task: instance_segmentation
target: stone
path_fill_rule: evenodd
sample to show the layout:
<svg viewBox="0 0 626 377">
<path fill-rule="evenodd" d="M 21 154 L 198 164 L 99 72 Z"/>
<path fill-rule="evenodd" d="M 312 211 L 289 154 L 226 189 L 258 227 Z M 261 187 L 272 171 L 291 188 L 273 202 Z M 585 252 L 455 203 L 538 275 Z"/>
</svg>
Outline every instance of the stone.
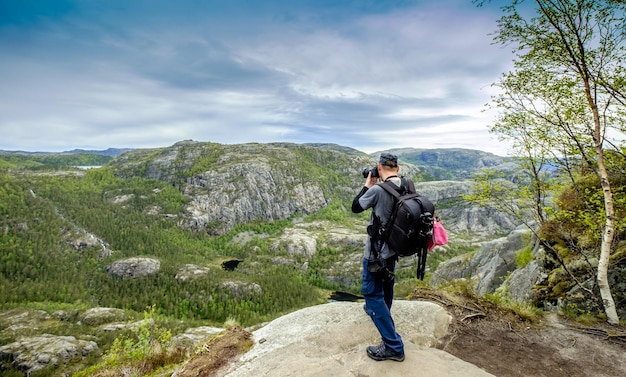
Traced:
<svg viewBox="0 0 626 377">
<path fill-rule="evenodd" d="M 133 257 L 113 262 L 113 263 L 105 268 L 110 275 L 120 278 L 135 278 L 145 276 L 156 273 L 160 270 L 160 261 L 157 259 L 141 257 Z"/>
<path fill-rule="evenodd" d="M 200 326 L 202 327 L 188 328 L 184 333 L 177 335 L 172 338 L 172 342 L 173 344 L 185 347 L 194 347 L 200 345 L 204 342 L 206 342 L 207 338 L 224 330 L 223 328 L 214 327 L 206 326 Z"/>
</svg>

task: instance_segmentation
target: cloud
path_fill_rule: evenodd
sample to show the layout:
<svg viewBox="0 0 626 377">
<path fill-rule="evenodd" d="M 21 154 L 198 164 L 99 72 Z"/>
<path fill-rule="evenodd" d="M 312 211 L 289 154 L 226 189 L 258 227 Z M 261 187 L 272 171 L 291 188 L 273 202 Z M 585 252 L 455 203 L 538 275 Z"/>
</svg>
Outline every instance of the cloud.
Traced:
<svg viewBox="0 0 626 377">
<path fill-rule="evenodd" d="M 132 1 L 118 5 L 63 1 L 46 9 L 27 1 L 28 7 L 11 9 L 0 20 L 0 123 L 0 149 L 43 150 L 59 151 L 77 148 L 148 147 L 167 146 L 184 139 L 230 143 L 284 141 L 299 142 L 332 142 L 368 151 L 397 147 L 466 147 L 504 153 L 505 147 L 493 142 L 487 132 L 488 117 L 482 111 L 491 94 L 489 86 L 510 64 L 510 53 L 489 43 L 498 14 L 467 6 L 466 2 L 448 0 L 437 3 L 414 1 L 380 1 L 362 2 L 332 1 L 268 1 L 252 3 L 239 1 L 184 1 L 170 2 L 157 0 L 152 2 Z"/>
</svg>

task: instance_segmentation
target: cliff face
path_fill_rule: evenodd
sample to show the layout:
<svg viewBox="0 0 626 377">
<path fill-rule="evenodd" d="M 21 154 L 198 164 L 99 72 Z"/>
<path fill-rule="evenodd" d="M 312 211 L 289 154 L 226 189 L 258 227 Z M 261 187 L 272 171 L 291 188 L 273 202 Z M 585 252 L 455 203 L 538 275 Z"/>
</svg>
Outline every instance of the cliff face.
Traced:
<svg viewBox="0 0 626 377">
<path fill-rule="evenodd" d="M 194 230 L 205 230 L 212 234 L 219 234 L 229 230 L 236 224 L 247 222 L 257 219 L 268 220 L 284 219 L 296 213 L 308 214 L 316 211 L 326 205 L 329 199 L 315 179 L 301 174 L 286 163 L 282 166 L 264 155 L 244 161 L 220 165 L 213 170 L 200 173 L 185 179 L 184 193 L 192 199 L 188 209 L 190 216 L 186 226 Z M 293 162 L 296 156 L 285 156 Z"/>
<path fill-rule="evenodd" d="M 478 241 L 507 233 L 517 226 L 516 221 L 508 215 L 490 208 L 481 207 L 466 201 L 462 199 L 462 195 L 471 194 L 473 187 L 473 181 L 463 180 L 465 181 L 441 181 L 423 182 L 416 184 L 416 189 L 436 203 L 436 211 L 447 231 L 462 239 L 470 241 Z"/>
</svg>

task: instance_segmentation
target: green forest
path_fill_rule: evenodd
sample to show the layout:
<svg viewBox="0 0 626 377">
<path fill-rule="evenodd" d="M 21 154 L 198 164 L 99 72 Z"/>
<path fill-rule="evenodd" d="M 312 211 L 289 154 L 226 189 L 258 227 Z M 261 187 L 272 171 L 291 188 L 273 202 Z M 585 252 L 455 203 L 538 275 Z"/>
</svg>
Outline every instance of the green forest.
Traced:
<svg viewBox="0 0 626 377">
<path fill-rule="evenodd" d="M 0 218 L 3 231 L 0 235 L 0 278 L 4 288 L 0 294 L 0 303 L 4 308 L 31 302 L 83 303 L 94 306 L 108 306 L 141 311 L 154 304 L 162 314 L 182 319 L 203 319 L 218 324 L 230 317 L 235 317 L 244 324 L 256 323 L 293 309 L 319 302 L 321 298 L 320 292 L 295 270 L 283 269 L 278 274 L 275 266 L 262 261 L 268 255 L 267 246 L 260 242 L 255 256 L 230 242 L 231 234 L 215 237 L 183 230 L 172 219 L 145 215 L 145 209 L 158 205 L 167 214 L 180 214 L 186 201 L 182 194 L 169 184 L 143 178 L 123 179 L 115 178 L 110 170 L 102 168 L 88 171 L 84 177 L 48 175 L 44 174 L 15 177 L 5 173 L 1 174 L 0 199 Z M 158 274 L 137 279 L 119 279 L 110 276 L 104 269 L 112 260 L 130 256 L 143 256 L 159 258 L 162 267 Z M 261 295 L 234 299 L 218 287 L 222 279 L 250 280 L 250 273 L 264 288 Z M 100 259 L 101 246 L 91 246 L 79 251 L 68 245 L 70 239 L 80 238 L 79 229 L 87 229 L 108 243 L 115 256 Z M 175 281 L 176 269 L 187 263 L 215 266 L 207 277 L 185 282 Z M 249 271 L 244 267 L 228 273 L 219 268 L 222 259 L 246 257 L 258 260 L 262 266 Z M 249 224 L 235 230 L 270 234 L 281 230 L 287 222 Z M 110 198 L 116 195 L 132 195 L 133 199 L 124 206 L 112 204 Z"/>
</svg>

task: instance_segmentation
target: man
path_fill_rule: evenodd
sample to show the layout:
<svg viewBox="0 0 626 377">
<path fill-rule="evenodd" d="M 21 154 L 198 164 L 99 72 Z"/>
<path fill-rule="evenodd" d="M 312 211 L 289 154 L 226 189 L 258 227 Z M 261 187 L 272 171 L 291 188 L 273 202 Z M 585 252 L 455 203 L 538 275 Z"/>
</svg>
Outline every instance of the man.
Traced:
<svg viewBox="0 0 626 377">
<path fill-rule="evenodd" d="M 352 205 L 352 211 L 357 214 L 372 207 L 368 230 L 369 238 L 366 244 L 364 253 L 362 277 L 362 293 L 365 299 L 364 309 L 371 318 L 382 338 L 382 344 L 366 348 L 368 356 L 377 361 L 388 360 L 403 361 L 405 357 L 403 341 L 396 331 L 395 326 L 390 310 L 392 305 L 394 285 L 394 273 L 397 256 L 379 236 L 379 227 L 387 223 L 391 215 L 394 204 L 394 198 L 377 184 L 378 179 L 392 183 L 400 189 L 402 180 L 398 177 L 399 168 L 396 155 L 386 153 L 382 153 L 377 166 L 378 178 L 369 172 L 364 186 L 354 199 Z"/>
</svg>

